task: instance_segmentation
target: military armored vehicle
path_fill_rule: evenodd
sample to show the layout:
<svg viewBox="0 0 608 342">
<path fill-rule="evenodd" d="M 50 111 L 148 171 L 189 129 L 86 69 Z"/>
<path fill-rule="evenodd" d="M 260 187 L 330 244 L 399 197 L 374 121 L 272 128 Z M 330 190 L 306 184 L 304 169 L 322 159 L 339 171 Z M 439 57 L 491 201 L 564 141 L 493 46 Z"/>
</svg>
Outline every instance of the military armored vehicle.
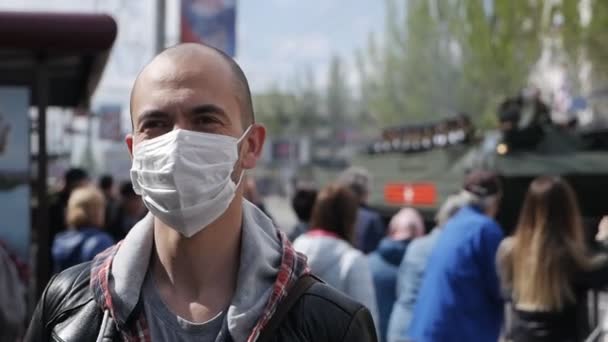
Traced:
<svg viewBox="0 0 608 342">
<path fill-rule="evenodd" d="M 387 217 L 403 206 L 412 206 L 422 211 L 428 221 L 432 221 L 435 211 L 448 196 L 459 191 L 465 173 L 470 169 L 480 167 L 496 171 L 503 177 L 504 195 L 498 219 L 506 231 L 510 232 L 515 227 L 526 190 L 531 180 L 540 175 L 560 175 L 569 180 L 576 191 L 585 221 L 590 228 L 596 227 L 601 216 L 608 214 L 608 201 L 603 197 L 608 190 L 608 130 L 597 127 L 583 129 L 576 127 L 576 121 L 559 125 L 552 123 L 548 115 L 548 108 L 536 99 L 528 100 L 515 97 L 505 101 L 499 110 L 499 128 L 476 136 L 470 120 L 464 115 L 442 121 L 421 125 L 394 127 L 384 130 L 380 139 L 370 144 L 367 150 L 354 158 L 350 164 L 367 168 L 374 177 L 369 204 L 384 213 Z"/>
<path fill-rule="evenodd" d="M 351 165 L 360 166 L 370 171 L 373 177 L 372 188 L 369 200 L 369 204 L 387 215 L 391 215 L 395 211 L 404 206 L 413 206 L 422 211 L 427 219 L 431 219 L 436 209 L 447 196 L 458 191 L 467 167 L 466 162 L 467 156 L 479 141 L 474 135 L 474 129 L 468 117 L 462 115 L 457 117 L 429 123 L 389 128 L 385 129 L 380 140 L 371 143 L 366 152 L 358 155 L 352 160 Z"/>
</svg>

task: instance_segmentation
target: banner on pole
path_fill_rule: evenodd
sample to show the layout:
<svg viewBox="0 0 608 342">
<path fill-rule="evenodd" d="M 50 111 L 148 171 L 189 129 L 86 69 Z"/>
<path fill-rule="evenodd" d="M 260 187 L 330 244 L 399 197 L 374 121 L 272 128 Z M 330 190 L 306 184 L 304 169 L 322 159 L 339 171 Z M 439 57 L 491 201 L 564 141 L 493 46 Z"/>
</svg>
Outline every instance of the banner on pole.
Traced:
<svg viewBox="0 0 608 342">
<path fill-rule="evenodd" d="M 236 0 L 181 0 L 181 42 L 201 42 L 219 49 L 234 58 L 236 51 Z"/>
</svg>

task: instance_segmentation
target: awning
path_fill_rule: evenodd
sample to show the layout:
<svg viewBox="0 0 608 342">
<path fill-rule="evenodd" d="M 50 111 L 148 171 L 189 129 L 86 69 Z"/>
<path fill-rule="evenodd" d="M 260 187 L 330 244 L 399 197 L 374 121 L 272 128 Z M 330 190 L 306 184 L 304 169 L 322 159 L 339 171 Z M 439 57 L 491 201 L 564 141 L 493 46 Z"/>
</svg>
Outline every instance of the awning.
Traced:
<svg viewBox="0 0 608 342">
<path fill-rule="evenodd" d="M 100 78 L 108 56 L 117 34 L 117 24 L 109 15 L 99 14 L 34 13 L 30 12 L 0 12 L 0 85 L 19 85 L 32 86 L 36 81 L 36 76 L 40 63 L 44 60 L 48 82 L 48 105 L 52 106 L 67 107 L 86 106 Z M 32 105 L 36 105 L 36 87 L 32 87 Z"/>
<path fill-rule="evenodd" d="M 84 14 L 5 12 L 0 12 L 0 86 L 25 86 L 31 90 L 30 104 L 37 107 L 38 113 L 37 123 L 38 143 L 36 195 L 36 214 L 33 221 L 37 247 L 35 281 L 40 295 L 50 277 L 50 239 L 48 223 L 47 165 L 48 159 L 46 148 L 46 111 L 48 106 L 88 108 L 89 100 L 98 83 L 117 33 L 117 25 L 109 15 Z"/>
</svg>

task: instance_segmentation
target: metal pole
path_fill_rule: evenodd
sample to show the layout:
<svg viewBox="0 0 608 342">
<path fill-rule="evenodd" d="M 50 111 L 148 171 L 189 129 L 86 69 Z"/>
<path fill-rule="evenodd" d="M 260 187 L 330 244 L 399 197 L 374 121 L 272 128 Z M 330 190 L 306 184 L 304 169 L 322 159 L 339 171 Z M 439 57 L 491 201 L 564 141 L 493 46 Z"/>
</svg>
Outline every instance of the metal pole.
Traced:
<svg viewBox="0 0 608 342">
<path fill-rule="evenodd" d="M 87 107 L 86 115 L 87 121 L 87 129 L 86 144 L 85 151 L 84 168 L 88 169 L 94 176 L 96 173 L 96 168 L 95 157 L 93 153 L 92 142 L 93 144 L 93 125 L 94 113 L 90 110 L 88 104 Z"/>
<path fill-rule="evenodd" d="M 50 236 L 48 220 L 49 216 L 49 209 L 47 193 L 47 156 L 46 133 L 46 113 L 48 101 L 48 77 L 46 57 L 42 56 L 38 61 L 38 65 L 35 84 L 36 90 L 36 99 L 38 115 L 38 153 L 37 166 L 38 170 L 37 175 L 37 200 L 38 204 L 37 213 L 37 261 L 36 274 L 37 298 L 41 295 L 50 277 Z"/>
<path fill-rule="evenodd" d="M 165 26 L 166 28 L 165 22 L 166 18 L 165 14 L 166 10 L 166 0 L 156 0 L 156 24 L 155 51 L 158 55 L 165 47 Z"/>
</svg>

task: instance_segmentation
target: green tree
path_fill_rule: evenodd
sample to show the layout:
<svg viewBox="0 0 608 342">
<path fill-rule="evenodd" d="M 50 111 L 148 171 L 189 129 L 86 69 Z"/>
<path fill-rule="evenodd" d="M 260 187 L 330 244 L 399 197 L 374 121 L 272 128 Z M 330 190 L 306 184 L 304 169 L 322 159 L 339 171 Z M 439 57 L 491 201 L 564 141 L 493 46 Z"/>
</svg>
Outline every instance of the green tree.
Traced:
<svg viewBox="0 0 608 342">
<path fill-rule="evenodd" d="M 493 123 L 495 116 L 495 109 L 500 101 L 505 97 L 513 95 L 526 85 L 528 77 L 541 52 L 541 29 L 542 6 L 541 2 L 525 1 L 506 1 L 502 0 L 494 1 L 493 12 L 489 13 L 484 9 L 483 1 L 461 0 L 459 4 L 463 10 L 464 14 L 461 24 L 455 24 L 465 28 L 457 31 L 457 39 L 464 52 L 462 63 L 462 87 L 473 96 L 462 102 L 481 123 Z"/>
<path fill-rule="evenodd" d="M 482 0 L 456 0 L 450 1 L 430 0 L 409 0 L 405 6 L 394 0 L 387 0 L 385 39 L 381 57 L 368 55 L 370 59 L 380 60 L 380 67 L 373 71 L 374 75 L 365 75 L 366 87 L 373 89 L 369 105 L 372 112 L 377 112 L 388 125 L 411 120 L 430 120 L 458 111 L 466 111 L 479 118 L 491 111 L 499 98 L 512 94 L 524 85 L 530 69 L 539 54 L 539 41 L 536 24 L 540 9 L 531 2 L 494 1 L 493 11 L 489 13 Z"/>
<path fill-rule="evenodd" d="M 295 127 L 295 131 L 309 135 L 312 135 L 317 127 L 325 123 L 321 115 L 322 109 L 321 107 L 322 99 L 318 91 L 313 71 L 311 68 L 305 68 L 303 73 L 299 74 L 294 83 L 295 106 L 294 111 L 294 116 L 292 123 Z"/>
<path fill-rule="evenodd" d="M 507 96 L 513 95 L 528 84 L 529 78 L 549 40 L 554 38 L 561 43 L 559 54 L 566 56 L 569 72 L 575 82 L 585 63 L 590 63 L 592 88 L 596 89 L 607 82 L 608 41 L 605 37 L 605 31 L 608 26 L 608 1 L 582 1 L 573 0 L 554 2 L 546 0 L 528 1 L 492 0 L 410 0 L 405 3 L 395 0 L 386 0 L 386 24 L 383 43 L 379 45 L 371 38 L 365 51 L 359 51 L 357 57 L 366 104 L 373 115 L 387 125 L 411 121 L 428 120 L 456 111 L 467 111 L 483 126 L 495 124 L 495 111 L 499 102 Z M 563 18 L 561 23 L 555 18 Z M 580 85 L 572 82 L 575 88 Z"/>
<path fill-rule="evenodd" d="M 275 136 L 280 136 L 289 134 L 290 126 L 295 110 L 295 97 L 291 94 L 284 92 L 275 84 L 266 92 L 262 94 L 256 94 L 253 98 L 254 110 L 258 121 L 264 123 L 270 135 Z"/>
<path fill-rule="evenodd" d="M 560 11 L 564 17 L 564 22 L 560 30 L 563 38 L 564 49 L 573 63 L 574 69 L 579 69 L 582 63 L 590 62 L 591 66 L 590 74 L 591 88 L 598 88 L 604 87 L 608 81 L 608 39 L 606 39 L 606 30 L 608 27 L 608 2 L 604 1 L 564 1 L 556 5 L 555 11 Z M 589 7 L 584 6 L 586 3 Z"/>
<path fill-rule="evenodd" d="M 296 73 L 290 83 L 290 89 L 281 88 L 275 84 L 266 91 L 261 93 L 255 94 L 253 98 L 254 108 L 259 121 L 264 123 L 271 135 L 276 136 L 313 135 L 316 129 L 322 125 L 327 125 L 328 119 L 324 117 L 322 107 L 323 99 L 317 88 L 316 81 L 312 69 L 306 68 L 299 73 Z"/>
</svg>

